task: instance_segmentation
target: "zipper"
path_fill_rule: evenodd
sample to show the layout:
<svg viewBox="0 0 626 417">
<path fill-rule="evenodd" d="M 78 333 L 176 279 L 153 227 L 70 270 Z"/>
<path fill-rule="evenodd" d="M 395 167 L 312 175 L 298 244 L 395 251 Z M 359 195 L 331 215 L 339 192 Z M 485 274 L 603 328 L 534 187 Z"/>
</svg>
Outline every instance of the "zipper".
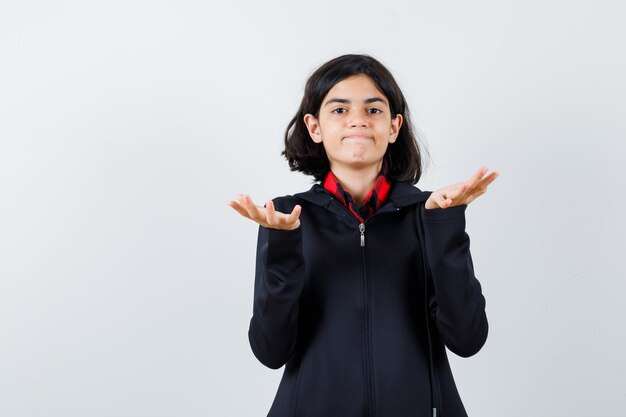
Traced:
<svg viewBox="0 0 626 417">
<path fill-rule="evenodd" d="M 359 225 L 359 229 L 361 234 L 361 239 L 360 244 L 361 242 L 361 247 L 364 247 L 365 245 L 365 238 L 364 233 L 365 229 L 365 225 L 364 223 L 360 223 Z"/>
<path fill-rule="evenodd" d="M 424 290 L 426 323 L 429 354 L 430 378 L 430 389 L 432 409 L 432 417 L 442 417 L 442 408 L 440 404 L 441 394 L 439 388 L 439 382 L 433 361 L 432 344 L 429 322 L 430 318 L 428 300 L 428 274 L 426 264 L 425 241 L 420 238 L 420 252 L 422 256 L 422 262 L 424 273 L 425 283 Z M 366 335 L 364 344 L 367 359 L 366 362 L 366 382 L 368 387 L 366 391 L 367 400 L 366 405 L 366 417 L 374 417 L 374 384 L 372 366 L 373 359 L 371 352 L 371 336 L 369 314 L 370 316 L 369 304 L 364 302 L 365 307 L 364 315 L 365 329 L 364 331 Z M 360 222 L 344 205 L 337 201 L 337 204 L 350 214 L 350 216 L 358 225 L 358 229 L 360 233 L 360 242 L 363 265 L 365 290 L 364 300 L 369 300 L 369 282 L 367 278 L 365 250 L 365 230 L 366 224 L 369 220 L 378 214 L 393 211 L 390 209 L 384 210 L 384 206 L 369 217 L 364 222 Z M 423 231 L 419 225 L 421 218 L 421 210 L 420 212 L 420 218 L 416 219 L 420 231 L 418 237 L 423 236 Z M 330 200 L 336 200 L 332 195 Z M 401 209 L 396 206 L 396 211 Z"/>
<path fill-rule="evenodd" d="M 430 378 L 430 389 L 432 409 L 432 417 L 442 417 L 442 408 L 440 404 L 441 393 L 439 387 L 439 382 L 433 362 L 432 345 L 429 322 L 430 318 L 428 300 L 428 278 L 426 264 L 425 241 L 420 238 L 420 250 L 424 272 L 425 284 L 424 289 L 426 322 L 429 354 Z M 365 349 L 367 358 L 366 365 L 366 375 L 368 387 L 366 391 L 367 400 L 366 407 L 366 417 L 373 417 L 374 413 L 374 385 L 372 369 L 371 338 L 369 330 L 369 308 L 364 312 L 365 322 L 365 330 L 366 336 Z M 392 212 L 391 208 L 386 210 L 384 206 L 363 222 L 361 222 L 340 202 L 336 201 L 336 204 L 343 208 L 358 225 L 358 229 L 360 233 L 360 243 L 363 263 L 364 277 L 365 284 L 368 284 L 366 271 L 365 252 L 365 227 L 367 222 L 376 215 L 387 212 Z M 419 225 L 421 221 L 421 210 L 420 212 L 420 218 L 416 219 L 420 231 L 418 237 L 423 236 L 423 231 Z M 332 202 L 336 200 L 334 196 L 330 196 Z M 396 206 L 396 211 L 401 209 Z M 420 209 L 418 204 L 417 209 Z"/>
<path fill-rule="evenodd" d="M 374 402 L 375 393 L 374 389 L 373 372 L 373 357 L 371 347 L 371 342 L 370 297 L 370 288 L 366 265 L 366 256 L 364 242 L 364 234 L 365 224 L 360 222 L 359 227 L 361 234 L 361 254 L 363 269 L 363 278 L 364 322 L 365 341 L 364 345 L 365 349 L 366 365 L 367 404 L 366 409 L 366 416 L 373 417 L 375 413 Z"/>
<path fill-rule="evenodd" d="M 374 417 L 375 413 L 375 395 L 373 369 L 373 362 L 371 328 L 371 312 L 370 307 L 371 291 L 367 271 L 366 253 L 365 244 L 365 233 L 366 223 L 372 218 L 378 214 L 400 210 L 397 206 L 394 210 L 381 208 L 370 216 L 364 222 L 360 222 L 344 205 L 337 201 L 337 204 L 349 213 L 351 218 L 355 220 L 358 224 L 358 229 L 360 233 L 360 242 L 363 273 L 363 301 L 364 309 L 363 313 L 364 331 L 364 354 L 366 358 L 364 367 L 366 376 L 366 417 Z M 331 196 L 331 201 L 336 199 Z"/>
</svg>

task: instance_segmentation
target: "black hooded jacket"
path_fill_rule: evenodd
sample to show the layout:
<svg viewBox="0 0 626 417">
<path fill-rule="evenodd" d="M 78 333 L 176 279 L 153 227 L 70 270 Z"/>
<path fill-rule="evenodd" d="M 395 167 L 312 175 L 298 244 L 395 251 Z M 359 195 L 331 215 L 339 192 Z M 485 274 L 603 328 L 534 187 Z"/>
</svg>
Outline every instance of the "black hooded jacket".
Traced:
<svg viewBox="0 0 626 417">
<path fill-rule="evenodd" d="M 309 191 L 272 199 L 277 211 L 290 214 L 296 204 L 301 205 L 300 226 L 293 230 L 270 229 L 259 225 L 253 307 L 248 334 L 251 350 L 261 363 L 272 369 L 285 368 L 268 417 L 467 417 L 452 375 L 445 348 L 462 357 L 470 357 L 481 349 L 487 339 L 488 325 L 481 285 L 474 274 L 469 237 L 465 231 L 465 205 L 442 209 L 425 209 L 424 204 L 431 192 L 395 180 L 386 203 L 362 224 L 320 184 L 314 184 Z"/>
</svg>

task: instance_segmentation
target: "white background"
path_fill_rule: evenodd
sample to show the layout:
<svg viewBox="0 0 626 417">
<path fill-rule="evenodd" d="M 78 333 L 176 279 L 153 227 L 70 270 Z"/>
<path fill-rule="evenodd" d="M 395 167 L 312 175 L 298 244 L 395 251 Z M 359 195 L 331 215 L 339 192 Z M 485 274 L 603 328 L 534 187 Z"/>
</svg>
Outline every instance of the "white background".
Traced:
<svg viewBox="0 0 626 417">
<path fill-rule="evenodd" d="M 448 352 L 461 397 L 470 416 L 493 417 L 615 415 L 626 408 L 624 228 L 625 86 L 625 3 L 617 1 L 402 1 L 232 2 L 182 1 L 4 1 L 0 2 L 0 417 L 37 416 L 264 416 L 270 408 L 282 371 L 266 368 L 252 355 L 247 337 L 252 301 L 257 226 L 225 204 L 238 193 L 249 193 L 259 205 L 273 197 L 308 190 L 314 179 L 291 171 L 281 154 L 286 126 L 296 112 L 307 77 L 323 62 L 345 53 L 369 53 L 390 68 L 403 91 L 432 160 L 417 187 L 428 191 L 467 179 L 482 165 L 501 173 L 486 193 L 468 207 L 466 217 L 476 275 L 483 287 L 491 333 L 479 354 L 465 359 Z"/>
</svg>

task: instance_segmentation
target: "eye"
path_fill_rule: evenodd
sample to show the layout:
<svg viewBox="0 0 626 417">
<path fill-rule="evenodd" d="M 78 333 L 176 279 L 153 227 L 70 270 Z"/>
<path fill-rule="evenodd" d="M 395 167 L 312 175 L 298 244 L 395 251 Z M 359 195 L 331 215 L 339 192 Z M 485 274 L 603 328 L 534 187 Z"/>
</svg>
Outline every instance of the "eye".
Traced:
<svg viewBox="0 0 626 417">
<path fill-rule="evenodd" d="M 371 108 L 367 110 L 374 110 L 375 112 L 371 114 L 378 114 L 382 113 L 382 110 L 375 108 Z M 339 114 L 337 113 L 336 112 L 339 110 L 345 110 L 345 108 L 337 108 L 333 110 L 332 109 L 331 113 L 334 113 Z M 342 111 L 341 113 L 343 113 Z"/>
</svg>

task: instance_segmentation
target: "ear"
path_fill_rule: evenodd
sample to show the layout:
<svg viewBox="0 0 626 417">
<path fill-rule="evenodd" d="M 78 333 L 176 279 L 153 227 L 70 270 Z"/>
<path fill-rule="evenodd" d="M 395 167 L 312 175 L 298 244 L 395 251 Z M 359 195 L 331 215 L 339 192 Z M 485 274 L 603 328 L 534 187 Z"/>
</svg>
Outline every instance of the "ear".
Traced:
<svg viewBox="0 0 626 417">
<path fill-rule="evenodd" d="M 316 118 L 311 114 L 307 113 L 304 117 L 303 120 L 306 125 L 310 135 L 312 139 L 315 143 L 322 143 L 322 139 L 321 135 L 319 122 L 317 118 Z"/>
<path fill-rule="evenodd" d="M 399 134 L 400 128 L 402 124 L 403 119 L 401 114 L 397 114 L 395 118 L 391 120 L 390 132 L 389 143 L 393 143 L 396 141 L 397 137 Z"/>
</svg>

